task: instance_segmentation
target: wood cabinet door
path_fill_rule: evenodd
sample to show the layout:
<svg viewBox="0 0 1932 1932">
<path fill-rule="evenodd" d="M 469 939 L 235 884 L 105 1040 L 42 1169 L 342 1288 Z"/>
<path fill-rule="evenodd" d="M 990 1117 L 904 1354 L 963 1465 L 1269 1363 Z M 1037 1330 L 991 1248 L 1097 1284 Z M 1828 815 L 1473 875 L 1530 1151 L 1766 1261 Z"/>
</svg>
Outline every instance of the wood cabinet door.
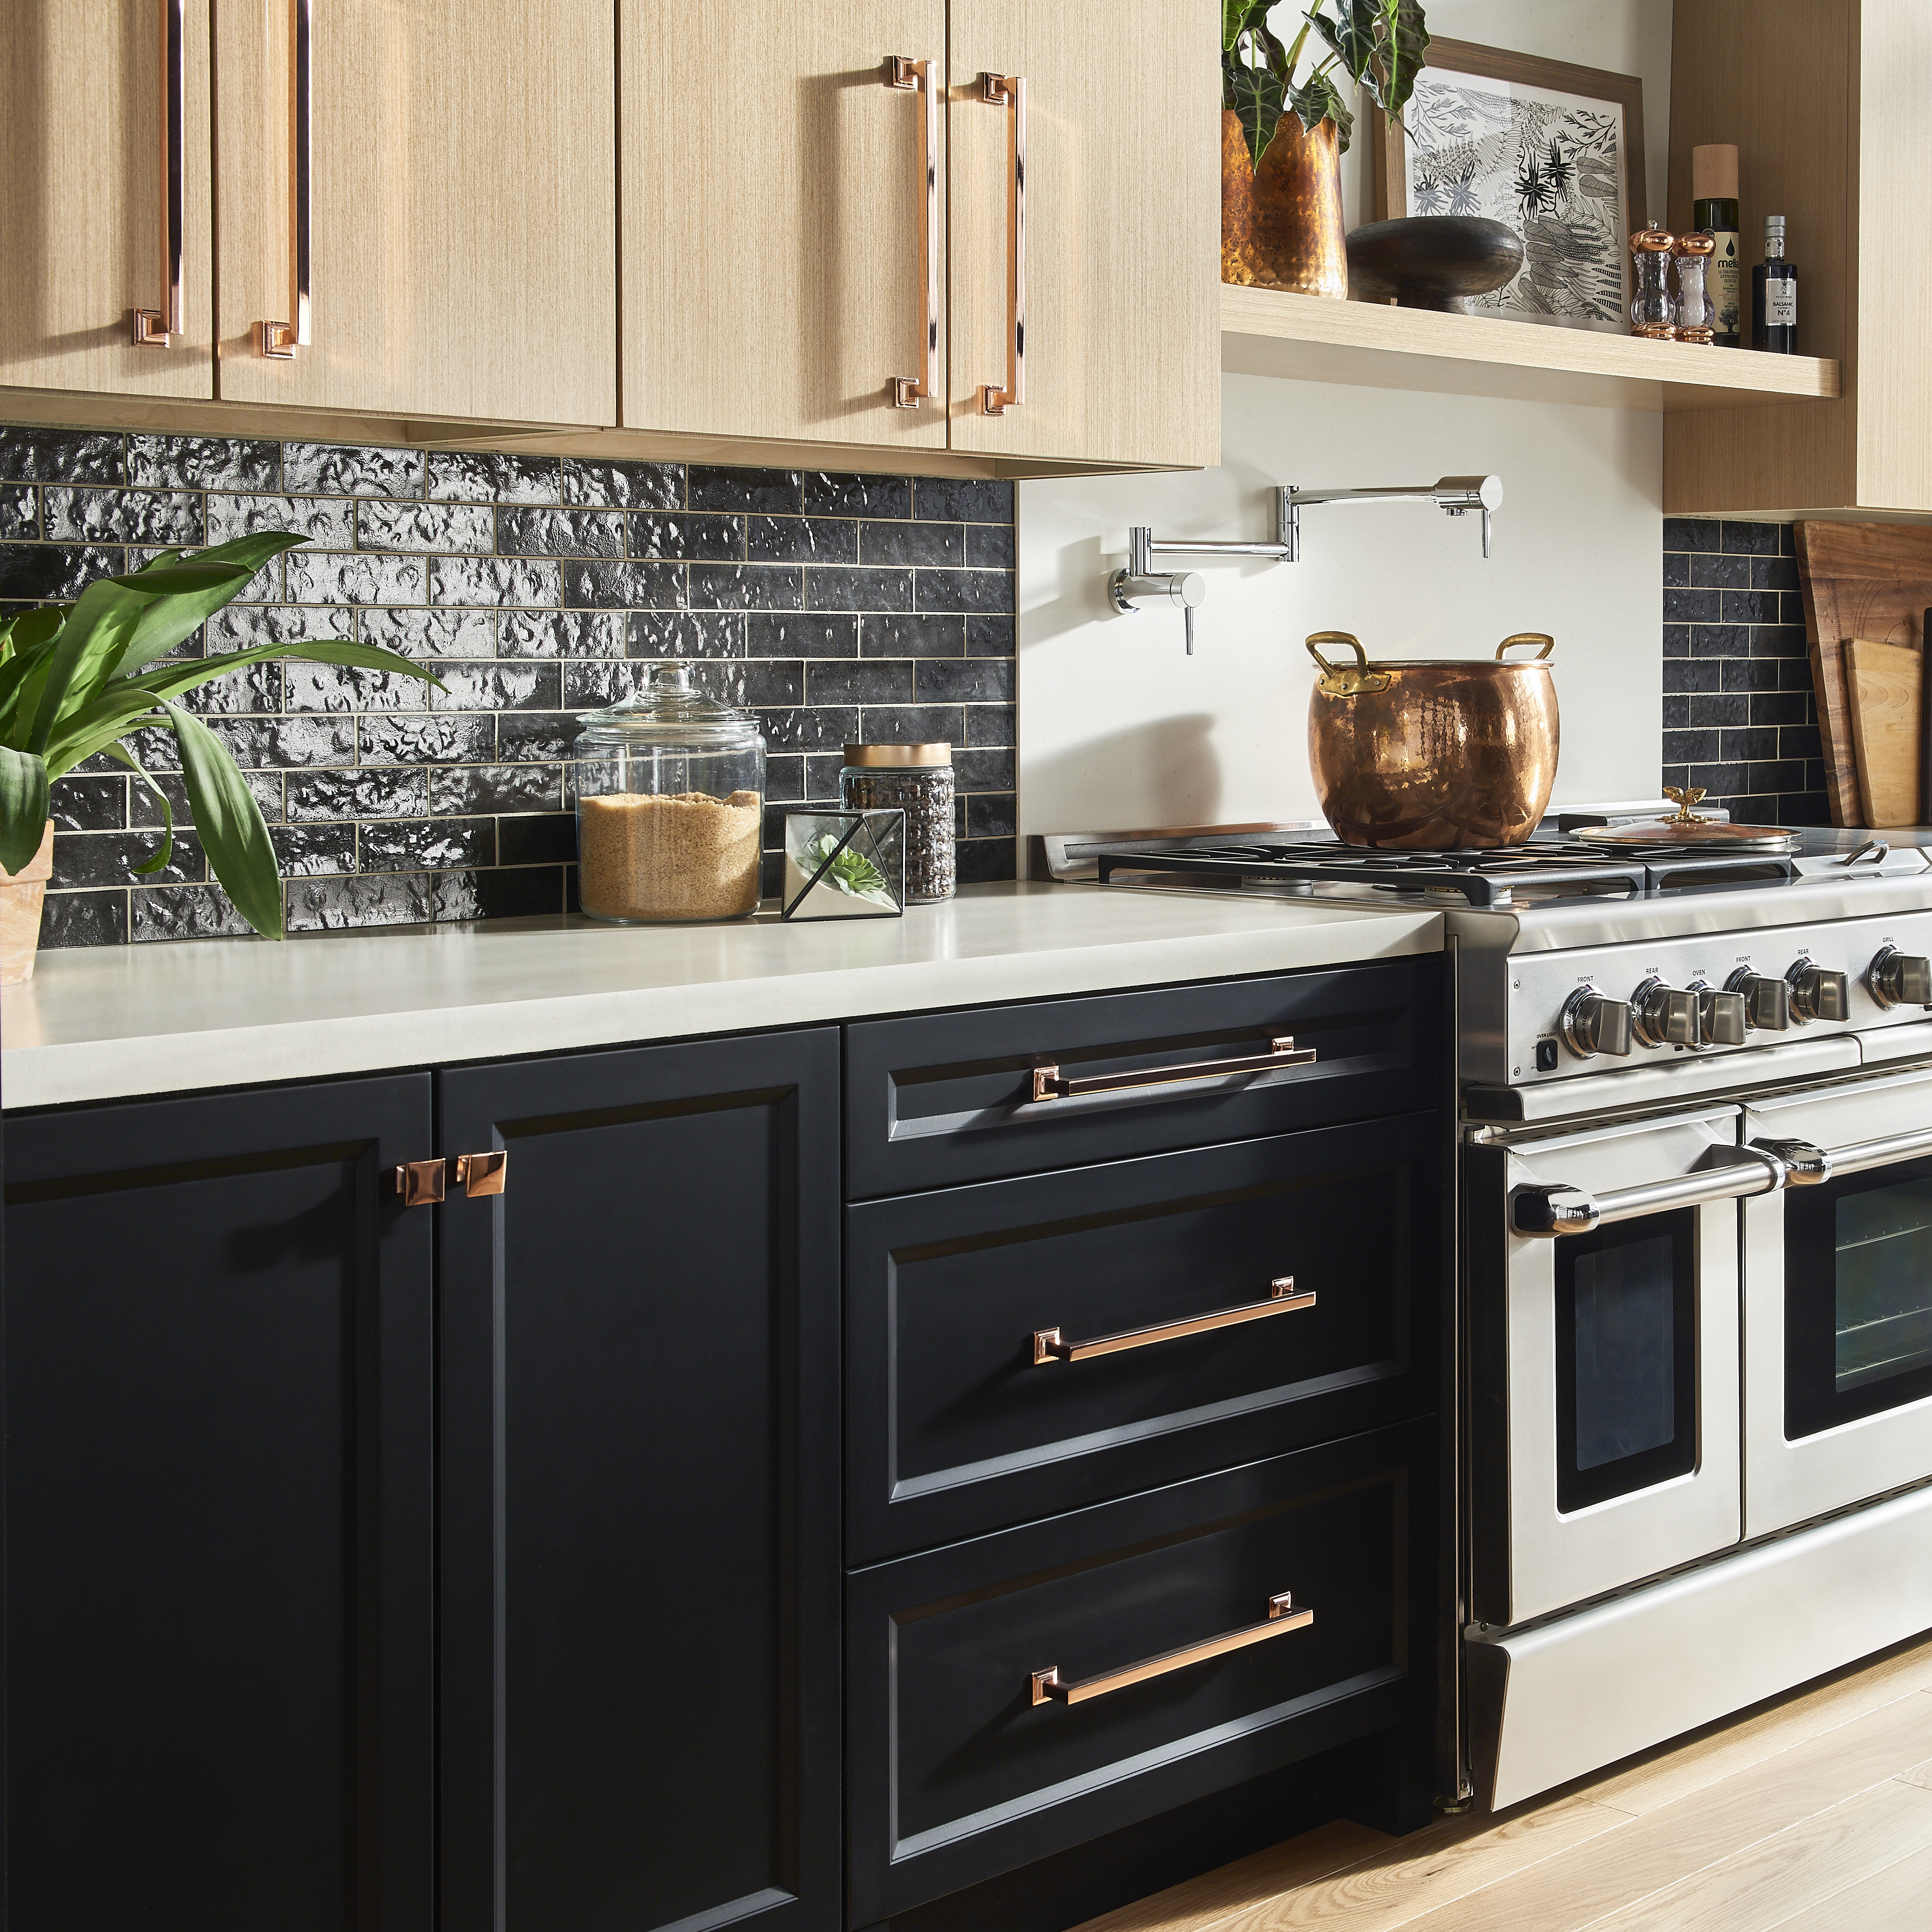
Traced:
<svg viewBox="0 0 1932 1932">
<path fill-rule="evenodd" d="M 888 85 L 891 58 L 927 62 L 944 98 L 946 0 L 748 0 L 697 15 L 688 0 L 622 0 L 623 422 L 632 428 L 933 449 L 945 448 L 944 112 L 938 113 L 931 156 L 935 220 L 922 231 L 926 92 Z M 896 379 L 922 376 L 928 310 L 927 248 L 938 278 L 934 395 L 911 408 L 895 404 Z"/>
<path fill-rule="evenodd" d="M 448 1071 L 440 1078 L 445 1148 L 507 1151 L 503 1193 L 448 1202 L 442 1223 L 442 1924 L 509 1932 L 736 1926 L 766 1932 L 835 1932 L 839 1922 L 839 1514 L 838 1034 L 827 1030 Z"/>
<path fill-rule="evenodd" d="M 951 445 L 956 451 L 1177 467 L 1219 460 L 1219 73 L 1214 9 L 1170 0 L 1118 0 L 1101 15 L 1043 0 L 950 0 L 950 179 L 952 231 Z M 986 98 L 988 74 L 1024 79 L 1023 401 L 988 414 L 984 392 L 1008 386 L 1014 333 L 1012 108 Z"/>
<path fill-rule="evenodd" d="M 615 22 L 610 0 L 332 0 L 314 6 L 308 96 L 311 129 L 310 343 L 284 359 L 262 352 L 259 324 L 292 321 L 293 120 L 299 106 L 289 0 L 224 0 L 216 22 L 221 90 L 216 155 L 222 229 L 218 280 L 220 395 L 230 400 L 537 423 L 608 424 L 616 421 Z"/>
<path fill-rule="evenodd" d="M 386 1184 L 390 1167 L 430 1151 L 430 1078 L 415 1074 L 285 1089 L 66 1110 L 5 1121 L 5 1924 L 16 1928 L 140 1927 L 166 1932 L 338 1932 L 351 1925 L 427 1932 L 434 1921 L 433 1216 L 404 1208 Z"/>
<path fill-rule="evenodd" d="M 169 230 L 167 92 L 174 58 L 170 0 L 8 0 L 0 31 L 0 384 L 140 396 L 209 399 L 213 394 L 209 160 L 208 0 L 184 0 L 180 8 L 182 330 L 165 347 L 135 345 L 135 311 L 163 310 Z"/>
</svg>

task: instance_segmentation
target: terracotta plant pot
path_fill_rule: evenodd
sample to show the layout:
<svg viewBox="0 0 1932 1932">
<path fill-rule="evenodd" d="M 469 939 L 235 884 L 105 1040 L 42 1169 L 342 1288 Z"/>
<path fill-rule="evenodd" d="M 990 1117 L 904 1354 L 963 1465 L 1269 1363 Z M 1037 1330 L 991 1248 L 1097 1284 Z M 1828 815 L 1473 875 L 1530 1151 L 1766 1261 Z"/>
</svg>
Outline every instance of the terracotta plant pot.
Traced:
<svg viewBox="0 0 1932 1932">
<path fill-rule="evenodd" d="M 1223 109 L 1222 152 L 1222 278 L 1224 283 L 1265 286 L 1344 300 L 1348 292 L 1337 129 L 1331 120 L 1306 132 L 1293 113 L 1285 114 L 1258 167 L 1252 167 L 1239 115 Z"/>
<path fill-rule="evenodd" d="M 50 875 L 54 824 L 50 818 L 40 844 L 32 859 L 16 874 L 0 872 L 0 985 L 17 985 L 31 979 L 35 964 L 46 882 Z"/>
</svg>

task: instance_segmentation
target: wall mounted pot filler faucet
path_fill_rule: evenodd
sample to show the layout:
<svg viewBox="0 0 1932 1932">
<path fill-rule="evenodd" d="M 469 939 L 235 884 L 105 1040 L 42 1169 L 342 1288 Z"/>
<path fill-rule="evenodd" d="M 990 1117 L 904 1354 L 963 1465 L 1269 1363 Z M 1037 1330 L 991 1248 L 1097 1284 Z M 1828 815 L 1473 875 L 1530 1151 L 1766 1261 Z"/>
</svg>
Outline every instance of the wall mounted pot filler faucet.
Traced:
<svg viewBox="0 0 1932 1932">
<path fill-rule="evenodd" d="M 1129 530 L 1129 562 L 1108 579 L 1109 598 L 1115 610 L 1123 615 L 1148 608 L 1178 608 L 1183 614 L 1188 655 L 1194 650 L 1194 612 L 1206 599 L 1206 580 L 1198 572 L 1156 572 L 1155 559 L 1182 556 L 1254 556 L 1277 562 L 1299 561 L 1301 509 L 1318 503 L 1427 500 L 1452 517 L 1475 510 L 1480 513 L 1483 555 L 1492 554 L 1492 518 L 1504 496 L 1501 478 L 1491 475 L 1442 477 L 1433 484 L 1376 488 L 1303 490 L 1292 484 L 1276 488 L 1276 539 L 1261 542 L 1197 539 L 1158 542 L 1150 526 L 1135 526 Z"/>
</svg>

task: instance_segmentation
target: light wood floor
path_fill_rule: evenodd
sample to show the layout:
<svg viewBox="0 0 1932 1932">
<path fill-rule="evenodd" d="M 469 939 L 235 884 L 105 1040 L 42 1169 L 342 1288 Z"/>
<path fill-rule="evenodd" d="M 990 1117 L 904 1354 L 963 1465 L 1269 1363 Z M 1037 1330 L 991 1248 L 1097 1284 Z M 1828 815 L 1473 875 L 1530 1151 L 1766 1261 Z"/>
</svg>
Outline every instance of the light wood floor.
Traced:
<svg viewBox="0 0 1932 1932">
<path fill-rule="evenodd" d="M 1932 1932 L 1932 1636 L 1800 1692 L 1504 1814 L 1444 1822 L 1400 1840 L 1346 1822 L 1330 1825 L 1089 1923 L 1079 1932 Z"/>
</svg>

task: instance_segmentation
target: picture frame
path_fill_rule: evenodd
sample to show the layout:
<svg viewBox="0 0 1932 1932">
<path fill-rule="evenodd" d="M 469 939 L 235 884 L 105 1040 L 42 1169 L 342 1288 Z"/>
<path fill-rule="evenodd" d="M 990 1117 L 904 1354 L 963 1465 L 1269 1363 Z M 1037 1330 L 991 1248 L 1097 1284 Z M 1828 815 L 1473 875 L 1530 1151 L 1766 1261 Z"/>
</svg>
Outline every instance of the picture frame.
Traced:
<svg viewBox="0 0 1932 1932">
<path fill-rule="evenodd" d="M 1480 214 L 1503 221 L 1525 242 L 1524 268 L 1503 289 L 1469 299 L 1470 314 L 1610 333 L 1628 333 L 1632 274 L 1628 238 L 1648 224 L 1641 79 L 1502 49 L 1436 38 L 1400 124 L 1373 110 L 1374 204 L 1377 220 L 1432 214 Z"/>
</svg>

